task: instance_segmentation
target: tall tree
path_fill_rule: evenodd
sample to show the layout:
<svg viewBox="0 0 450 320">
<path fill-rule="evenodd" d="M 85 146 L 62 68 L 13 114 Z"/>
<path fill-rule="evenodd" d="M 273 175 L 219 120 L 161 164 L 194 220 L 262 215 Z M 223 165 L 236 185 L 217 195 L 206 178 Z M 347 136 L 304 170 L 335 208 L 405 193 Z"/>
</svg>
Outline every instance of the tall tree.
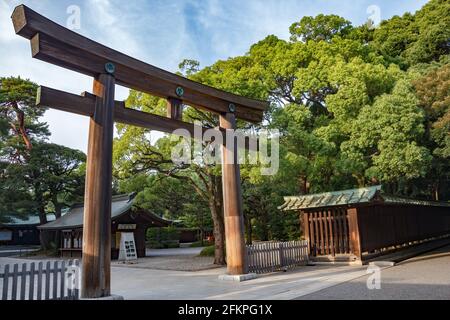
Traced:
<svg viewBox="0 0 450 320">
<path fill-rule="evenodd" d="M 37 120 L 44 114 L 45 109 L 35 107 L 37 85 L 27 80 L 19 78 L 10 77 L 8 78 L 0 78 L 0 113 L 4 121 L 8 122 L 10 134 L 7 137 L 11 140 L 6 142 L 1 155 L 5 157 L 8 151 L 10 160 L 21 161 L 25 155 L 25 151 L 29 152 L 32 148 L 32 139 L 42 139 L 49 135 L 47 125 Z M 21 139 L 24 144 L 26 150 L 22 152 L 18 147 L 17 138 Z M 16 147 L 11 147 L 13 143 Z"/>
<path fill-rule="evenodd" d="M 299 22 L 292 24 L 290 28 L 291 40 L 295 41 L 299 40 L 303 42 L 306 42 L 310 40 L 317 41 L 330 41 L 334 36 L 347 34 L 352 28 L 351 24 L 348 20 L 336 15 L 328 15 L 320 14 L 315 17 L 307 16 L 303 17 Z"/>
</svg>

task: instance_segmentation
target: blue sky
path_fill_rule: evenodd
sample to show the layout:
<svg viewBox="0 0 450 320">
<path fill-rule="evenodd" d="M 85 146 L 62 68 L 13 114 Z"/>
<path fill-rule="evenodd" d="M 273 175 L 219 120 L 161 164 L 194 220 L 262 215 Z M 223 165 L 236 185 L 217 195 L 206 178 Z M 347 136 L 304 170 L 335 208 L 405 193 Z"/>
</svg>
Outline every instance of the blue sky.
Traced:
<svg viewBox="0 0 450 320">
<path fill-rule="evenodd" d="M 92 79 L 31 58 L 29 43 L 24 39 L 14 34 L 10 17 L 15 6 L 22 3 L 64 26 L 69 16 L 66 9 L 72 5 L 79 6 L 81 15 L 81 29 L 76 31 L 94 40 L 147 62 L 170 71 L 177 71 L 178 63 L 185 58 L 199 60 L 202 66 L 210 65 L 219 59 L 245 54 L 250 46 L 270 34 L 274 34 L 281 38 L 289 39 L 289 25 L 305 16 L 314 16 L 320 13 L 341 15 L 356 25 L 364 23 L 373 13 L 372 8 L 378 8 L 382 20 L 408 12 L 413 12 L 421 8 L 427 1 L 423 0 L 370 1 L 344 0 L 149 0 L 58 0 L 0 0 L 0 76 L 18 75 L 44 85 L 74 93 L 89 91 L 92 85 Z M 52 134 L 50 141 L 85 151 L 87 147 L 88 119 L 82 117 L 53 110 L 48 110 L 43 120 L 49 123 Z M 119 87 L 117 91 L 117 99 L 126 99 L 127 89 Z"/>
</svg>

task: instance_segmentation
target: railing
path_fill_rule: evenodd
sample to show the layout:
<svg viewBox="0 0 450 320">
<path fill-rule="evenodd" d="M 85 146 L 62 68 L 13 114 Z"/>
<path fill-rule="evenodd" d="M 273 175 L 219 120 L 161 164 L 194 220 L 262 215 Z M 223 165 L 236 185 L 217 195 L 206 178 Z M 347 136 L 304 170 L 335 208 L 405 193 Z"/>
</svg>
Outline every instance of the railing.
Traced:
<svg viewBox="0 0 450 320">
<path fill-rule="evenodd" d="M 256 273 L 266 273 L 278 271 L 283 271 L 300 265 L 304 265 L 308 263 L 308 245 L 307 241 L 291 241 L 287 242 L 263 242 L 247 245 L 248 264 L 249 272 Z"/>
<path fill-rule="evenodd" d="M 70 260 L 68 261 L 54 261 L 53 263 L 49 261 L 44 264 L 43 262 L 36 263 L 32 262 L 31 264 L 23 263 L 19 272 L 19 264 L 5 265 L 2 271 L 0 268 L 0 287 L 2 290 L 1 300 L 77 300 L 79 297 L 79 287 L 77 282 L 79 281 L 79 260 Z"/>
</svg>

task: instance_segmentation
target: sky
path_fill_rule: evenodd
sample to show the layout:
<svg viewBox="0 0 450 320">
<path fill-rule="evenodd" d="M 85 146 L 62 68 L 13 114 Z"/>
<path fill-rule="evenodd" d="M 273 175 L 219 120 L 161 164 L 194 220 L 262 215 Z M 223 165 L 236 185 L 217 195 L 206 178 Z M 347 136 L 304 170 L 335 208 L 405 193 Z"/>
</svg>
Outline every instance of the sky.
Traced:
<svg viewBox="0 0 450 320">
<path fill-rule="evenodd" d="M 289 36 L 289 26 L 304 16 L 314 16 L 318 14 L 337 14 L 349 20 L 355 25 L 361 25 L 371 18 L 376 22 L 407 12 L 414 12 L 422 7 L 427 1 L 422 0 L 266 0 L 67 0 L 0 0 L 0 77 L 9 76 L 21 76 L 42 85 L 77 94 L 92 89 L 92 78 L 31 58 L 29 41 L 15 34 L 10 17 L 15 6 L 24 4 L 43 15 L 64 26 L 69 25 L 79 27 L 75 31 L 105 45 L 141 60 L 172 72 L 178 71 L 178 64 L 184 59 L 194 59 L 199 61 L 204 68 L 218 60 L 245 54 L 251 45 L 271 34 L 287 40 Z M 87 118 L 55 110 L 48 110 L 42 120 L 48 123 L 51 134 L 49 141 L 86 152 L 89 122 Z M 116 100 L 125 100 L 128 94 L 128 89 L 117 86 Z M 73 14 L 79 12 L 79 19 L 75 19 Z"/>
</svg>

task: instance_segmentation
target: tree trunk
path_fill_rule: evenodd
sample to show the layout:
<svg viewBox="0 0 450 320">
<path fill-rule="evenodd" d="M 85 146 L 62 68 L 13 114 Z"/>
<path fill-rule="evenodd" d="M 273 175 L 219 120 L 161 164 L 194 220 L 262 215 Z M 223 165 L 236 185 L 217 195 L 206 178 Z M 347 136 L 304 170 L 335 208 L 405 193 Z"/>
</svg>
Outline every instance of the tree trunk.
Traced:
<svg viewBox="0 0 450 320">
<path fill-rule="evenodd" d="M 31 141 L 26 131 L 25 124 L 25 117 L 23 111 L 20 111 L 17 105 L 16 106 L 17 118 L 19 125 L 19 132 L 26 146 L 26 148 L 29 152 L 32 148 L 32 146 Z"/>
<path fill-rule="evenodd" d="M 57 202 L 57 200 L 54 200 L 55 214 L 55 218 L 58 219 L 62 216 L 62 209 L 63 205 Z"/>
<path fill-rule="evenodd" d="M 226 265 L 225 254 L 225 241 L 224 237 L 225 231 L 223 215 L 222 209 L 221 207 L 217 207 L 213 199 L 209 204 L 212 216 L 213 224 L 213 229 L 215 245 L 215 253 L 214 264 L 221 265 Z"/>
<path fill-rule="evenodd" d="M 247 245 L 251 245 L 252 243 L 252 230 L 251 217 L 248 217 L 250 216 L 244 214 L 244 218 L 246 231 L 246 243 Z"/>
</svg>

